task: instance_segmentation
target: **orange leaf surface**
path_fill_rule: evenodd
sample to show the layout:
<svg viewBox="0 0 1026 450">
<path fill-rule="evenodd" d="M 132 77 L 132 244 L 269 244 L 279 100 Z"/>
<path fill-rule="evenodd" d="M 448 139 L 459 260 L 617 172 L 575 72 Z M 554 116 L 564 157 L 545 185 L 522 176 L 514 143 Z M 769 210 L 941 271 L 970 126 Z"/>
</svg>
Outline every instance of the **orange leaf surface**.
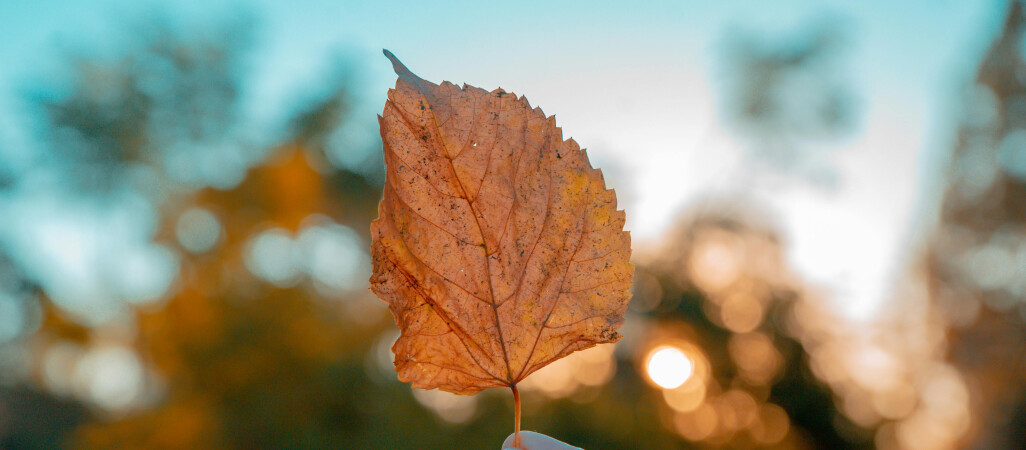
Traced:
<svg viewBox="0 0 1026 450">
<path fill-rule="evenodd" d="M 572 139 L 564 141 L 554 118 L 531 106 L 526 99 L 497 89 L 491 92 L 465 85 L 461 88 L 446 81 L 439 86 L 415 76 L 387 50 L 398 77 L 379 118 L 387 177 L 378 217 L 371 225 L 373 263 L 372 290 L 389 305 L 402 334 L 393 347 L 398 378 L 420 389 L 438 389 L 468 395 L 489 387 L 511 387 L 538 369 L 577 350 L 616 341 L 628 302 L 632 273 L 629 232 L 623 231 L 624 213 L 616 209 L 615 192 L 606 189 L 601 172 L 591 167 L 585 152 Z"/>
</svg>

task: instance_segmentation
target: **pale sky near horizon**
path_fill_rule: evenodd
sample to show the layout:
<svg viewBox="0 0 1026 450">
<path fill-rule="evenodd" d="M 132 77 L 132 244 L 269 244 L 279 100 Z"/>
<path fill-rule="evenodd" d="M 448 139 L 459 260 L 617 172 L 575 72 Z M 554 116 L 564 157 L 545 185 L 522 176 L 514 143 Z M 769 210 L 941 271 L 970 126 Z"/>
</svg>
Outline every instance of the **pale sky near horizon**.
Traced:
<svg viewBox="0 0 1026 450">
<path fill-rule="evenodd" d="M 888 292 L 935 206 L 939 174 L 950 146 L 961 91 L 1003 21 L 1004 0 L 833 1 L 791 0 L 776 2 L 725 1 L 579 2 L 525 1 L 506 9 L 498 3 L 299 0 L 291 2 L 258 1 L 243 9 L 240 2 L 186 0 L 171 5 L 153 0 L 40 0 L 32 2 L 0 1 L 0 162 L 15 167 L 32 144 L 31 121 L 24 110 L 22 89 L 59 67 L 61 49 L 98 49 L 115 53 L 130 24 L 163 14 L 188 26 L 216 22 L 245 10 L 256 20 L 257 42 L 251 62 L 252 77 L 244 80 L 247 115 L 256 128 L 278 123 L 298 106 L 296 96 L 314 92 L 340 54 L 359 65 L 364 86 L 356 116 L 372 125 L 394 78 L 380 48 L 390 49 L 421 77 L 436 82 L 447 80 L 492 89 L 499 86 L 524 96 L 556 117 L 565 134 L 585 146 L 628 211 L 628 226 L 639 249 L 657 242 L 686 206 L 713 195 L 740 197 L 765 206 L 789 247 L 790 262 L 809 280 L 837 294 L 843 311 L 859 318 L 871 317 Z M 839 188 L 825 191 L 795 180 L 751 185 L 741 141 L 734 137 L 717 108 L 721 93 L 720 57 L 724 38 L 731 30 L 747 30 L 784 38 L 824 18 L 843 25 L 850 45 L 843 59 L 862 114 L 852 135 L 835 144 L 827 163 L 839 174 Z"/>
</svg>

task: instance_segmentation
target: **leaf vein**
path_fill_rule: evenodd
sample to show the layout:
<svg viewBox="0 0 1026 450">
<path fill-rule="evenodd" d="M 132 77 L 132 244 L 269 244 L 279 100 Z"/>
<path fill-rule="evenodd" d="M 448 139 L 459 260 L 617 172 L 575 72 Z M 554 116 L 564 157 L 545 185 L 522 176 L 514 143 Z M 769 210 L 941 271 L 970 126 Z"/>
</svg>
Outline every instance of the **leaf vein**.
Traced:
<svg viewBox="0 0 1026 450">
<path fill-rule="evenodd" d="M 463 198 L 456 195 L 449 194 L 440 190 L 437 186 L 424 175 L 415 169 L 415 166 L 406 161 L 406 160 L 395 151 L 389 152 L 389 154 L 393 155 L 406 165 L 411 168 L 412 171 L 427 183 L 430 187 L 441 195 L 453 198 Z M 388 102 L 393 108 L 401 119 L 401 123 L 412 133 L 416 134 L 414 126 L 409 120 L 405 112 L 391 102 Z"/>
<path fill-rule="evenodd" d="M 558 305 L 560 297 L 558 294 L 546 316 L 538 332 L 535 337 L 534 342 L 530 351 L 527 355 L 527 359 L 524 367 L 518 375 L 518 378 L 524 375 L 524 371 L 531 359 L 537 347 L 540 337 L 553 313 Z M 570 263 L 580 249 L 584 240 L 583 228 L 587 223 L 586 216 L 588 211 L 587 206 L 590 202 L 590 190 L 589 192 L 589 201 L 584 202 L 585 207 L 583 212 L 584 220 L 582 224 L 582 232 L 568 261 L 567 265 L 560 283 L 559 291 L 561 291 L 566 279 L 566 277 L 569 272 Z"/>
<path fill-rule="evenodd" d="M 466 245 L 473 246 L 479 245 L 467 241 L 426 217 L 426 216 L 415 209 L 404 199 L 398 194 L 398 190 L 393 183 L 389 183 L 389 187 L 394 191 L 396 199 L 414 215 L 456 239 L 458 241 Z"/>
<path fill-rule="evenodd" d="M 495 324 L 499 342 L 503 353 L 503 357 L 506 367 L 508 382 L 513 384 L 509 360 L 505 340 L 502 333 L 501 322 L 499 319 L 490 273 L 490 267 L 488 263 L 487 249 L 483 253 L 484 259 L 484 263 L 491 302 L 493 309 Z M 484 231 L 478 218 L 473 204 L 470 200 L 459 176 L 456 172 L 454 164 L 452 159 L 447 158 L 458 185 L 467 203 L 479 231 L 483 243 L 484 241 Z M 437 135 L 442 144 L 443 149 L 447 148 L 446 146 L 436 119 L 436 115 L 432 113 L 432 121 Z M 468 132 L 473 133 L 473 124 Z M 449 101 L 451 105 L 451 95 Z"/>
<path fill-rule="evenodd" d="M 468 342 L 474 345 L 480 352 L 485 353 L 480 344 L 470 338 L 468 333 L 457 324 L 428 296 L 421 292 L 413 278 L 408 274 L 385 252 L 385 257 L 392 265 L 400 275 L 407 279 L 407 282 L 416 294 L 426 303 L 431 305 L 433 312 L 439 316 L 443 321 L 457 336 L 459 341 L 464 347 L 471 359 L 486 373 L 497 380 L 500 379 L 484 367 L 470 349 Z"/>
<path fill-rule="evenodd" d="M 619 278 L 610 281 L 601 283 L 585 288 L 580 289 L 573 291 L 560 291 L 561 294 L 565 293 L 566 294 L 570 294 L 577 293 L 593 289 L 611 284 L 628 280 L 630 278 Z"/>
</svg>

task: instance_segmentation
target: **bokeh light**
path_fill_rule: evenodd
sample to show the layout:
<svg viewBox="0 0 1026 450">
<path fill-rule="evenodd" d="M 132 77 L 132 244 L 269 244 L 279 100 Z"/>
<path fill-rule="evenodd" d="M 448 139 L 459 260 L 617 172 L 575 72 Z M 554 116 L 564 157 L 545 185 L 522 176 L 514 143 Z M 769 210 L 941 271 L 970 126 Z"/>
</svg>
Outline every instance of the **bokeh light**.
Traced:
<svg viewBox="0 0 1026 450">
<path fill-rule="evenodd" d="M 18 337 L 22 334 L 25 321 L 25 309 L 21 301 L 6 294 L 0 291 L 0 343 L 8 342 Z"/>
<path fill-rule="evenodd" d="M 371 226 L 386 179 L 376 114 L 396 77 L 380 54 L 382 39 L 424 78 L 511 89 L 558 117 L 564 136 L 582 143 L 625 212 L 635 272 L 621 340 L 570 353 L 517 383 L 523 395 L 523 427 L 551 434 L 581 448 L 875 448 L 879 449 L 1026 448 L 1021 421 L 1026 410 L 1026 151 L 1026 4 L 1022 0 L 936 3 L 838 2 L 816 9 L 738 2 L 568 5 L 528 2 L 512 13 L 497 5 L 454 9 L 425 2 L 236 4 L 134 2 L 131 9 L 107 0 L 80 5 L 61 0 L 50 9 L 33 2 L 6 2 L 0 13 L 0 92 L 0 448 L 490 448 L 511 432 L 509 389 L 496 388 L 469 397 L 412 388 L 397 379 L 392 348 L 399 335 L 388 306 L 369 291 Z M 487 343 L 467 343 L 474 356 L 500 359 Z M 559 270 L 546 270 L 549 287 L 557 288 Z M 495 16 L 522 26 L 494 28 Z M 457 42 L 464 53 L 436 51 Z M 509 281 L 496 266 L 491 282 Z"/>
<path fill-rule="evenodd" d="M 761 333 L 734 334 L 728 342 L 728 352 L 739 369 L 743 378 L 747 381 L 756 385 L 764 385 L 769 383 L 780 371 L 784 363 L 783 358 L 769 337 Z"/>
<path fill-rule="evenodd" d="M 106 410 L 121 410 L 131 406 L 140 399 L 144 388 L 144 369 L 137 355 L 128 348 L 117 346 L 101 346 L 86 351 L 75 365 L 72 381 L 79 396 Z"/>
<path fill-rule="evenodd" d="M 669 388 L 663 391 L 664 400 L 670 407 L 679 412 L 690 412 L 695 410 L 703 404 L 706 397 L 707 389 L 704 382 L 694 383 L 688 383 L 686 382 L 675 388 Z"/>
<path fill-rule="evenodd" d="M 255 275 L 279 287 L 288 287 L 298 282 L 300 273 L 300 264 L 298 252 L 290 235 L 285 229 L 275 228 L 264 231 L 252 238 L 246 251 L 245 262 L 248 269 Z"/>
<path fill-rule="evenodd" d="M 448 423 L 458 424 L 467 422 L 473 418 L 476 411 L 478 401 L 477 397 L 453 394 L 438 390 L 426 390 L 414 389 L 412 392 L 414 398 L 422 405 L 430 410 L 440 418 Z"/>
<path fill-rule="evenodd" d="M 370 274 L 370 260 L 365 250 L 366 243 L 352 228 L 333 222 L 330 218 L 315 214 L 304 219 L 295 237 L 285 229 L 273 228 L 262 231 L 248 243 L 245 255 L 246 266 L 253 274 L 279 287 L 290 287 L 302 280 L 304 275 L 313 281 L 314 288 L 324 297 L 333 297 L 343 292 L 356 290 L 367 287 Z"/>
<path fill-rule="evenodd" d="M 213 213 L 203 208 L 194 207 L 187 210 L 180 215 L 176 224 L 176 237 L 183 248 L 193 253 L 201 253 L 210 249 L 220 240 L 223 231 L 219 220 Z"/>
<path fill-rule="evenodd" d="M 707 403 L 702 403 L 693 411 L 680 413 L 675 415 L 674 422 L 677 432 L 686 438 L 692 441 L 700 441 L 709 437 L 716 431 L 719 424 L 719 418 L 717 414 L 716 409 Z"/>
<path fill-rule="evenodd" d="M 602 386 L 611 380 L 616 373 L 616 361 L 614 355 L 615 345 L 599 345 L 592 348 L 574 353 L 566 357 L 556 361 L 540 369 L 522 382 L 518 387 L 527 392 L 539 392 L 550 398 L 561 398 L 570 397 L 583 388 Z"/>
<path fill-rule="evenodd" d="M 674 389 L 685 383 L 694 373 L 694 363 L 680 348 L 670 346 L 656 347 L 646 358 L 645 366 L 647 375 L 652 382 L 664 389 Z"/>
<path fill-rule="evenodd" d="M 324 294 L 329 295 L 342 291 L 351 291 L 367 287 L 370 274 L 370 260 L 365 250 L 367 244 L 352 228 L 334 223 L 326 218 L 311 220 L 299 233 L 295 241 L 303 261 L 304 269 L 315 282 L 315 286 Z"/>
<path fill-rule="evenodd" d="M 750 432 L 753 438 L 761 444 L 770 445 L 778 443 L 788 434 L 790 426 L 790 421 L 787 414 L 783 409 L 776 405 L 770 404 L 765 404 L 760 406 L 756 423 L 750 428 Z"/>
</svg>

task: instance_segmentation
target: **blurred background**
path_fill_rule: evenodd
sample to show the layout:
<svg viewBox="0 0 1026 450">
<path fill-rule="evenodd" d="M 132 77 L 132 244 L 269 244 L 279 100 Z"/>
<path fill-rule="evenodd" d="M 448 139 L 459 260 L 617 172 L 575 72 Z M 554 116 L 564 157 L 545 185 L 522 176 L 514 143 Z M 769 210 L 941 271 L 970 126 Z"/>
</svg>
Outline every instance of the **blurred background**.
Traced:
<svg viewBox="0 0 1026 450">
<path fill-rule="evenodd" d="M 0 3 L 0 448 L 497 448 L 513 427 L 509 390 L 493 389 L 471 397 L 411 389 L 395 379 L 390 348 L 398 333 L 385 304 L 369 293 L 369 229 L 385 178 L 376 120 L 395 77 L 380 48 L 389 48 L 422 77 L 526 94 L 585 148 L 617 193 L 634 240 L 634 293 L 620 342 L 576 353 L 532 375 L 524 384 L 524 426 L 586 448 L 879 448 L 883 449 L 1026 448 L 1026 14 L 1019 0 L 787 1 L 522 2 L 514 8 L 470 2 L 43 0 Z"/>
</svg>

